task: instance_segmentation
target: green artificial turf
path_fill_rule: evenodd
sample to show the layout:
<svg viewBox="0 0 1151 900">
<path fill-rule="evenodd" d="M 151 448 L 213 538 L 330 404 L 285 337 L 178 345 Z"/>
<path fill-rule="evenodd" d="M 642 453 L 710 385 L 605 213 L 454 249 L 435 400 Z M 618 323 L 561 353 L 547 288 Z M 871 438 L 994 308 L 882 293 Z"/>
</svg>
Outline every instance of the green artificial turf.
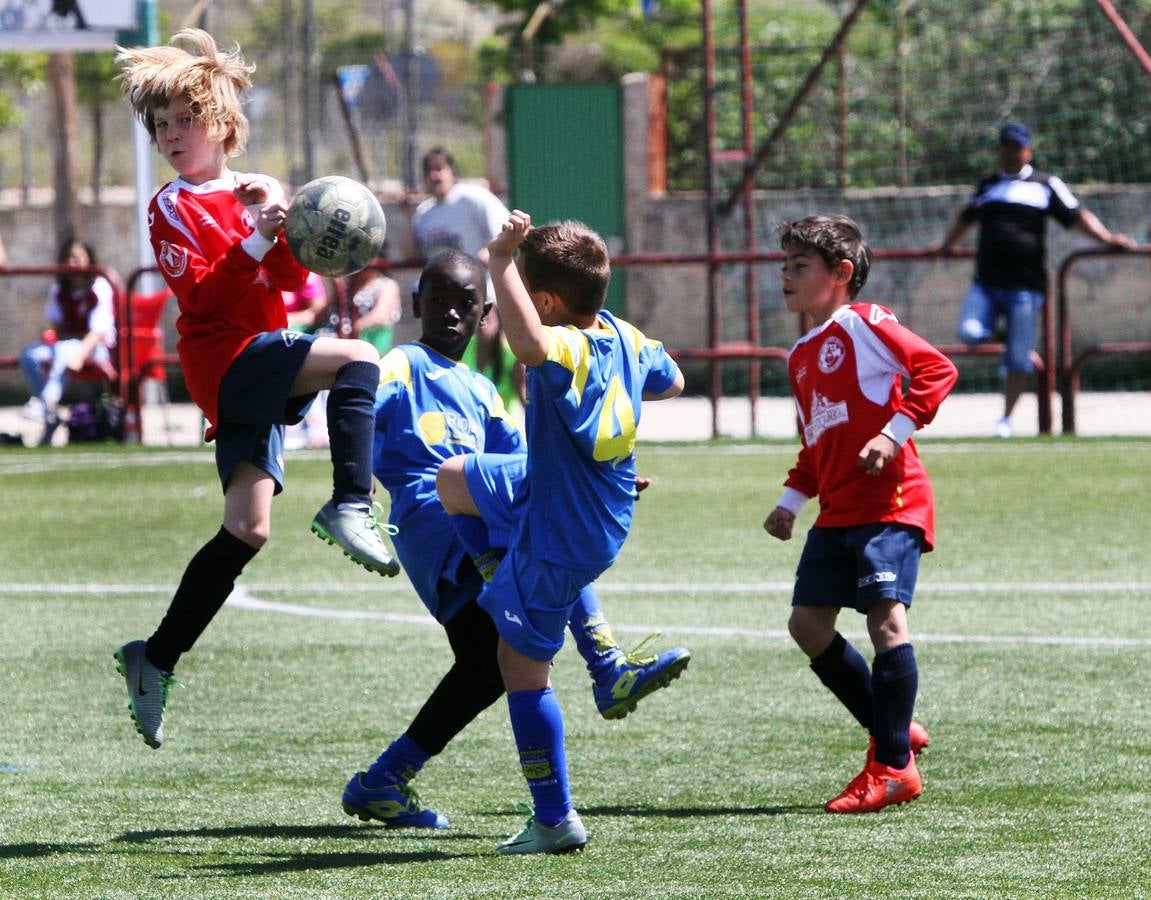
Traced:
<svg viewBox="0 0 1151 900">
<path fill-rule="evenodd" d="M 660 646 L 687 645 L 694 655 L 686 674 L 619 723 L 598 718 L 582 663 L 570 645 L 558 656 L 553 678 L 565 713 L 573 795 L 591 837 L 585 853 L 559 857 L 496 858 L 493 847 L 521 827 L 527 800 L 502 700 L 484 713 L 414 781 L 425 802 L 451 818 L 450 830 L 390 830 L 347 817 L 339 806 L 343 784 L 401 733 L 448 665 L 448 644 L 404 580 L 369 575 L 308 533 L 308 522 L 329 491 L 329 463 L 313 452 L 289 457 L 288 488 L 275 502 L 273 538 L 243 574 L 236 597 L 179 665 L 161 751 L 149 750 L 132 728 L 111 651 L 155 628 L 187 560 L 219 525 L 221 502 L 211 452 L 117 448 L 0 451 L 0 897 L 989 897 L 1146 897 L 1149 889 L 1151 742 L 1146 676 L 1151 663 L 1151 476 L 1151 441 L 1068 440 L 934 441 L 920 447 L 937 489 L 938 550 L 924 558 L 910 622 L 921 672 L 917 715 L 933 737 L 920 762 L 926 790 L 918 801 L 866 817 L 830 817 L 821 806 L 861 769 L 867 739 L 811 672 L 785 633 L 791 578 L 813 510 L 805 512 L 790 543 L 775 542 L 761 529 L 796 449 L 786 442 L 640 446 L 640 469 L 656 481 L 639 503 L 632 538 L 600 584 L 605 611 L 625 646 L 662 629 Z M 860 616 L 847 612 L 840 625 L 870 659 Z"/>
</svg>

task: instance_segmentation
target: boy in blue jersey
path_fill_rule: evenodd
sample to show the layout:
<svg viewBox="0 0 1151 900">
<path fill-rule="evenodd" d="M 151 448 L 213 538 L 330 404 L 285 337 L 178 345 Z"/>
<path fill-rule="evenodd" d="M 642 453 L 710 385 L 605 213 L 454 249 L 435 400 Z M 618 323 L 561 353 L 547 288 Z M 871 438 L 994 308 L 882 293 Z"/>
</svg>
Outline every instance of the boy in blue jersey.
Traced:
<svg viewBox="0 0 1151 900">
<path fill-rule="evenodd" d="M 423 323 L 420 341 L 397 346 L 383 358 L 375 411 L 376 431 L 373 472 L 390 494 L 395 550 L 424 605 L 445 628 L 455 661 L 402 736 L 394 741 L 367 771 L 354 774 L 343 792 L 343 807 L 348 814 L 382 821 L 393 827 L 447 827 L 447 818 L 423 806 L 408 781 L 504 691 L 496 656 L 498 635 L 490 617 L 475 601 L 485 583 L 450 524 L 435 490 L 437 471 L 445 460 L 469 460 L 469 469 L 490 490 L 493 520 L 509 520 L 513 494 L 524 473 L 524 442 L 516 421 L 508 414 L 493 382 L 459 361 L 469 340 L 493 305 L 486 292 L 486 272 L 478 260 L 460 251 L 446 250 L 431 259 L 420 276 L 412 313 Z M 684 647 L 646 658 L 623 653 L 612 636 L 589 584 L 573 611 L 571 629 L 592 676 L 595 699 L 604 717 L 615 718 L 634 708 L 636 700 L 676 678 L 691 656 Z"/>
<path fill-rule="evenodd" d="M 498 656 L 521 766 L 534 801 L 534 812 L 521 832 L 497 847 L 497 854 L 561 853 L 585 846 L 588 834 L 572 804 L 565 757 L 563 716 L 550 682 L 550 662 L 562 645 L 564 628 L 581 591 L 613 563 L 629 531 L 637 494 L 634 449 L 642 399 L 664 399 L 681 393 L 683 375 L 661 345 L 602 308 L 610 276 L 609 254 L 601 237 L 583 224 L 569 221 L 533 229 L 528 214 L 516 210 L 487 248 L 502 324 L 512 351 L 527 368 L 527 473 L 516 497 L 515 522 L 508 548 L 479 602 L 490 614 L 500 635 Z M 437 485 L 448 513 L 468 513 L 468 487 L 461 465 L 443 468 Z M 482 554 L 482 533 L 462 537 L 473 553 Z"/>
</svg>

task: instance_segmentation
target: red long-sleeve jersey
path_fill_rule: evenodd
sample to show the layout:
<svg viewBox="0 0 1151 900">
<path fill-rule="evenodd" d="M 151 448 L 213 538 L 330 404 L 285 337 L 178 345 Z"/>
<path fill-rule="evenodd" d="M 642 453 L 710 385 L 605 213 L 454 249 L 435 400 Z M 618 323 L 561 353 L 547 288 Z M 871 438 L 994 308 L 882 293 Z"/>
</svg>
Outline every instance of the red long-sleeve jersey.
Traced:
<svg viewBox="0 0 1151 900">
<path fill-rule="evenodd" d="M 231 173 L 220 179 L 195 186 L 178 178 L 158 190 L 149 207 L 150 240 L 160 269 L 179 306 L 177 349 L 191 396 L 210 423 L 206 439 L 211 440 L 218 422 L 217 400 L 220 384 L 229 366 L 258 333 L 286 327 L 287 321 L 282 291 L 301 289 L 309 272 L 294 259 L 281 237 L 258 259 L 253 256 L 267 245 L 256 233 L 253 217 L 232 195 L 235 176 Z"/>
<path fill-rule="evenodd" d="M 819 496 L 820 511 L 814 524 L 823 527 L 842 527 L 880 522 L 896 522 L 920 527 L 925 535 L 925 551 L 934 547 L 934 502 L 931 484 L 913 441 L 908 439 L 879 476 L 866 474 L 856 461 L 863 446 L 891 423 L 894 431 L 906 433 L 930 423 L 957 379 L 957 370 L 950 360 L 924 339 L 900 324 L 892 312 L 876 304 L 856 303 L 841 307 L 823 324 L 803 336 L 792 349 L 787 364 L 802 433 L 802 445 L 795 468 L 790 470 L 784 485 L 809 498 Z M 906 393 L 901 389 L 904 377 L 908 380 Z"/>
</svg>

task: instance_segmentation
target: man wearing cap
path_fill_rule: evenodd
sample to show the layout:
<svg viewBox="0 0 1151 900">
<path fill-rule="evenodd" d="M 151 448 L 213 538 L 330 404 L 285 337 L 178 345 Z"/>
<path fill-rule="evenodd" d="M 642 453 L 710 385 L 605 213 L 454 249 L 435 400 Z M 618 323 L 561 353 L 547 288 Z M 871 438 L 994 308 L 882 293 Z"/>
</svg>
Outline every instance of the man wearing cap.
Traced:
<svg viewBox="0 0 1151 900">
<path fill-rule="evenodd" d="M 974 280 L 964 301 L 959 324 L 959 337 L 970 346 L 991 339 L 1000 316 L 1006 322 L 1004 413 L 995 426 L 995 435 L 1006 438 L 1013 434 L 1010 416 L 1035 367 L 1035 337 L 1038 314 L 1045 299 L 1047 287 L 1046 250 L 1046 220 L 1048 216 L 1103 243 L 1120 248 L 1133 247 L 1130 237 L 1109 231 L 1093 213 L 1083 207 L 1060 178 L 1037 170 L 1031 164 L 1033 154 L 1030 130 L 1024 123 L 1008 123 L 1001 128 L 996 149 L 998 171 L 982 180 L 941 243 L 934 245 L 936 251 L 947 255 L 978 221 L 980 225 Z"/>
</svg>

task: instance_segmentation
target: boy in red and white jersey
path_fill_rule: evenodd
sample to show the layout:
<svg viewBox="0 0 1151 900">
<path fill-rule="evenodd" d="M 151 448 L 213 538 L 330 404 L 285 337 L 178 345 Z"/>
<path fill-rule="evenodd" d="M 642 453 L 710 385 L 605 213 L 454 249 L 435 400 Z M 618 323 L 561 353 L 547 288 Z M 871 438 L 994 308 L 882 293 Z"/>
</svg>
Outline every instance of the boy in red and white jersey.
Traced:
<svg viewBox="0 0 1151 900">
<path fill-rule="evenodd" d="M 794 345 L 787 362 L 800 425 L 802 446 L 777 505 L 763 525 L 771 536 L 788 541 L 797 515 L 809 498 L 818 497 L 820 509 L 798 565 L 788 629 L 817 675 L 871 735 L 865 768 L 825 809 L 837 813 L 871 812 L 918 797 L 923 787 L 914 756 L 927 742 L 927 733 L 912 717 L 919 675 L 907 623 L 920 556 L 934 546 L 934 503 L 931 484 L 910 435 L 930 422 L 957 379 L 956 368 L 939 350 L 903 326 L 889 310 L 874 304 L 853 302 L 867 279 L 872 255 L 855 222 L 846 217 L 822 215 L 787 223 L 780 230 L 785 259 L 781 284 L 787 309 L 809 315 L 815 326 Z M 872 667 L 835 628 L 843 606 L 864 613 L 875 653 Z"/>
<path fill-rule="evenodd" d="M 157 749 L 163 741 L 163 715 L 176 661 L 193 645 L 229 596 L 236 578 L 269 538 L 272 500 L 284 484 L 283 456 L 285 425 L 298 422 L 319 391 L 328 390 L 327 408 L 333 473 L 333 495 L 312 520 L 312 531 L 370 570 L 389 576 L 399 572 L 377 527 L 371 498 L 375 392 L 379 377 L 379 353 L 368 343 L 289 331 L 282 292 L 303 287 L 308 273 L 291 255 L 281 233 L 288 206 L 281 184 L 267 175 L 234 173 L 226 163 L 244 150 L 249 128 L 240 103 L 252 71 L 238 51 L 221 52 L 208 32 L 184 28 L 165 46 L 119 50 L 124 92 L 155 146 L 178 176 L 156 193 L 149 207 L 150 238 L 160 270 L 179 303 L 178 350 L 189 391 L 209 422 L 206 440 L 215 441 L 217 467 L 224 495 L 223 521 L 218 533 L 193 556 L 161 623 L 149 639 L 129 641 L 115 652 L 119 669 L 126 679 L 132 716 L 147 745 Z"/>
</svg>

